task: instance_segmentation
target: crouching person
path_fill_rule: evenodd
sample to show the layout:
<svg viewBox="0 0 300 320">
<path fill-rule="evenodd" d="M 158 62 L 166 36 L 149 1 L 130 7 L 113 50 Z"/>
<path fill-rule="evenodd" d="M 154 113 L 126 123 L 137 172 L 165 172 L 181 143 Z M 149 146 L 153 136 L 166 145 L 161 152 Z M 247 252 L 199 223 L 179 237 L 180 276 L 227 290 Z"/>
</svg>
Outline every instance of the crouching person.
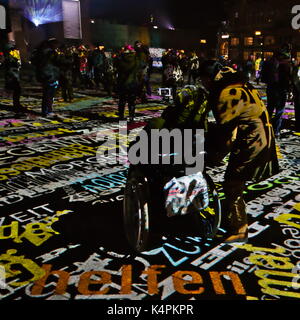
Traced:
<svg viewBox="0 0 300 320">
<path fill-rule="evenodd" d="M 222 219 L 224 229 L 229 233 L 225 243 L 240 242 L 246 242 L 248 238 L 248 227 L 246 205 L 243 196 L 247 181 L 258 181 L 266 179 L 279 172 L 279 167 L 276 153 L 274 133 L 267 110 L 258 93 L 247 81 L 244 75 L 228 67 L 222 67 L 212 59 L 202 63 L 199 73 L 202 83 L 209 92 L 208 102 L 216 121 L 216 127 L 207 141 L 208 165 L 217 164 L 230 152 L 229 159 L 225 174 L 223 187 L 225 195 L 225 201 Z"/>
</svg>

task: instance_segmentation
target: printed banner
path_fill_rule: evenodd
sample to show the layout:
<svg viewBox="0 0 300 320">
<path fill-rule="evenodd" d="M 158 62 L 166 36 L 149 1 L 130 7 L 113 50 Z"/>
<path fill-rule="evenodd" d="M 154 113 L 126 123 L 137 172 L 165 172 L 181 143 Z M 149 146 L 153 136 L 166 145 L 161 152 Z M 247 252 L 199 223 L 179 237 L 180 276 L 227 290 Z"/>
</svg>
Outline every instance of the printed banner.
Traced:
<svg viewBox="0 0 300 320">
<path fill-rule="evenodd" d="M 8 0 L 0 0 L 0 33 L 3 32 L 7 32 L 5 33 L 11 32 L 11 26 L 9 13 Z"/>
<path fill-rule="evenodd" d="M 64 29 L 64 37 L 67 39 L 82 39 L 81 20 L 80 5 L 80 1 L 71 1 L 65 0 L 63 1 L 62 2 L 63 13 Z"/>
</svg>

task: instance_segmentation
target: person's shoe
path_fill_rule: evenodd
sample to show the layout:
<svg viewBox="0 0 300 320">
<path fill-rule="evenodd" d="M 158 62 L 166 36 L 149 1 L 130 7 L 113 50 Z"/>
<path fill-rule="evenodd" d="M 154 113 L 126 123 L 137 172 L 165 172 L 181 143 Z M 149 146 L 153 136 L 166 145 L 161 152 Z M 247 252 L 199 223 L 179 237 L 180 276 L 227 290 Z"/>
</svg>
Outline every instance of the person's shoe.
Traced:
<svg viewBox="0 0 300 320">
<path fill-rule="evenodd" d="M 237 243 L 235 242 L 242 243 L 240 242 L 245 243 L 248 241 L 248 225 L 246 225 L 242 227 L 235 232 L 232 232 L 230 236 L 229 237 L 225 239 L 224 243 Z"/>
<path fill-rule="evenodd" d="M 55 113 L 51 112 L 49 113 L 48 113 L 46 117 L 48 118 L 52 118 L 56 116 Z"/>
<path fill-rule="evenodd" d="M 280 131 L 279 133 L 275 133 L 275 139 L 279 140 L 281 137 Z"/>
</svg>

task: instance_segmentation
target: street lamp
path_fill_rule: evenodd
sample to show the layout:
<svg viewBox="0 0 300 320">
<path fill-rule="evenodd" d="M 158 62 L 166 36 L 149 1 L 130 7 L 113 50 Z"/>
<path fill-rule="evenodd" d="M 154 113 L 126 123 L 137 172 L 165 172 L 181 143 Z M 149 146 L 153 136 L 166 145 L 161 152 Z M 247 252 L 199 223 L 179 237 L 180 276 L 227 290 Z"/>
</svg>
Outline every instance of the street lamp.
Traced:
<svg viewBox="0 0 300 320">
<path fill-rule="evenodd" d="M 202 44 L 206 44 L 207 43 L 206 39 L 201 39 L 200 42 Z"/>
<path fill-rule="evenodd" d="M 261 31 L 255 31 L 255 35 L 258 36 L 260 36 L 261 35 Z"/>
</svg>

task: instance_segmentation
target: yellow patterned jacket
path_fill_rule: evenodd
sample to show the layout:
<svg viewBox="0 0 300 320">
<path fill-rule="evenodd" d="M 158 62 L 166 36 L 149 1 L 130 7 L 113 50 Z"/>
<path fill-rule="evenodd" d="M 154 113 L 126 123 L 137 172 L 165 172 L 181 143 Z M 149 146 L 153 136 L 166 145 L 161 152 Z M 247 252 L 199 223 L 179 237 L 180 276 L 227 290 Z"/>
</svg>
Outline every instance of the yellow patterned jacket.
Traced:
<svg viewBox="0 0 300 320">
<path fill-rule="evenodd" d="M 219 146 L 225 154 L 230 152 L 229 161 L 225 175 L 231 179 L 238 179 L 256 181 L 265 179 L 279 172 L 278 160 L 277 159 L 274 134 L 267 110 L 257 90 L 247 83 L 236 83 L 228 85 L 222 89 L 216 100 L 211 106 L 219 129 L 218 133 L 219 137 Z"/>
</svg>

